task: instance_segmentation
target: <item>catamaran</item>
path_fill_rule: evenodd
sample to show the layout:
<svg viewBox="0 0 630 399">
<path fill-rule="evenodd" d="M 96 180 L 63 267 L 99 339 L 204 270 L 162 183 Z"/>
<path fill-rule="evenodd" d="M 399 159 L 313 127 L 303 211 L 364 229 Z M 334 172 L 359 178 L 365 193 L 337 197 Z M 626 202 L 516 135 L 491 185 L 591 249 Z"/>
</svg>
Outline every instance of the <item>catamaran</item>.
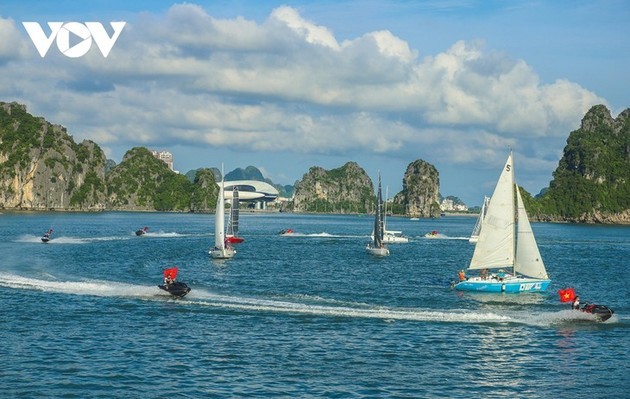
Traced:
<svg viewBox="0 0 630 399">
<path fill-rule="evenodd" d="M 379 172 L 379 178 L 377 196 L 377 205 L 375 215 L 373 240 L 367 244 L 366 251 L 370 254 L 376 256 L 389 256 L 389 251 L 383 242 L 384 227 L 382 194 L 381 185 L 381 178 Z"/>
<path fill-rule="evenodd" d="M 515 182 L 512 153 L 510 153 L 491 197 L 479 236 L 468 270 L 480 270 L 479 276 L 464 278 L 464 272 L 460 271 L 460 282 L 453 287 L 458 290 L 502 293 L 535 292 L 545 291 L 549 285 L 550 281 L 543 262 L 525 210 L 519 189 Z M 516 195 L 517 211 L 518 216 L 516 221 L 514 195 Z M 488 269 L 498 270 L 488 276 Z M 518 227 L 515 235 L 515 223 Z"/>
<path fill-rule="evenodd" d="M 227 241 L 225 235 L 225 227 L 224 190 L 224 182 L 223 177 L 219 190 L 216 207 L 215 220 L 215 243 L 214 248 L 210 249 L 209 252 L 212 258 L 217 259 L 228 259 L 233 257 L 236 252 Z M 222 169 L 222 176 L 223 176 L 223 167 Z"/>
<path fill-rule="evenodd" d="M 487 207 L 491 197 L 484 196 L 484 201 L 478 218 L 468 241 L 472 244 L 476 244 L 482 227 L 483 221 L 487 212 Z"/>
</svg>

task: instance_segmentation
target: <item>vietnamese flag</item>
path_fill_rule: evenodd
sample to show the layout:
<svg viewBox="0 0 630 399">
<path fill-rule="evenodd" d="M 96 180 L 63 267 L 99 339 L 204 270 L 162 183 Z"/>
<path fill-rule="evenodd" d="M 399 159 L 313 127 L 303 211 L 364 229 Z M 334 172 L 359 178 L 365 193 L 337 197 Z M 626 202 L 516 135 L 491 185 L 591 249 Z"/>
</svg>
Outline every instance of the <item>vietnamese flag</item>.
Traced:
<svg viewBox="0 0 630 399">
<path fill-rule="evenodd" d="M 163 274 L 165 278 L 169 278 L 174 280 L 176 277 L 178 272 L 178 268 L 176 267 L 172 267 L 174 268 L 165 269 L 163 273 Z"/>
<path fill-rule="evenodd" d="M 563 302 L 570 302 L 574 300 L 576 295 L 575 296 L 575 292 L 573 288 L 568 288 L 560 290 L 559 289 L 558 293 L 560 297 L 560 301 Z"/>
</svg>

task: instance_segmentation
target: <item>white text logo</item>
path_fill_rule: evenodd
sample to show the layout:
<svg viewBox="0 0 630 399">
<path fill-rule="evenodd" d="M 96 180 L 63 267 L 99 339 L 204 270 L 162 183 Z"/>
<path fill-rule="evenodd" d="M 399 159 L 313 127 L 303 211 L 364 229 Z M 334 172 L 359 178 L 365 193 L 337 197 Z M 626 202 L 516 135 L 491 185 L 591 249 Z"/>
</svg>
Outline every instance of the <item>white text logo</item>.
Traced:
<svg viewBox="0 0 630 399">
<path fill-rule="evenodd" d="M 77 58 L 86 54 L 90 49 L 92 45 L 92 40 L 94 41 L 103 55 L 103 57 L 107 57 L 127 22 L 110 22 L 113 32 L 111 38 L 101 23 L 97 22 L 87 22 L 83 23 L 75 22 L 47 22 L 52 34 L 46 35 L 38 22 L 22 22 L 23 25 L 39 53 L 42 58 L 46 55 L 52 44 L 55 40 L 59 51 L 66 56 L 72 58 Z M 75 44 L 71 46 L 71 34 L 74 36 L 73 41 Z"/>
</svg>

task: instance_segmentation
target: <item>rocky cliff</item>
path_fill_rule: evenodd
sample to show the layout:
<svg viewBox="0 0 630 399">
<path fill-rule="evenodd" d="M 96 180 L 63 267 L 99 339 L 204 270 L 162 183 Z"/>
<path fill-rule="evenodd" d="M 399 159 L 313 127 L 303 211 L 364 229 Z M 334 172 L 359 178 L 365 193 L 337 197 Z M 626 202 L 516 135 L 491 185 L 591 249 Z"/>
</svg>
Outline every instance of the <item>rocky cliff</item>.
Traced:
<svg viewBox="0 0 630 399">
<path fill-rule="evenodd" d="M 28 114 L 24 105 L 0 102 L 0 207 L 36 210 L 101 210 L 105 208 L 105 178 L 104 173 L 105 157 L 99 145 L 87 140 L 78 145 L 62 126 L 53 125 L 40 118 Z"/>
<path fill-rule="evenodd" d="M 119 165 L 108 163 L 103 152 L 97 144 L 88 140 L 77 145 L 63 126 L 50 124 L 42 118 L 30 115 L 24 106 L 16 103 L 0 103 L 0 208 L 36 210 L 97 210 L 114 209 L 119 210 L 212 211 L 216 204 L 217 188 L 211 171 L 199 170 L 193 182 L 169 169 L 165 163 L 155 158 L 146 148 L 140 147 L 128 151 Z"/>
<path fill-rule="evenodd" d="M 548 189 L 533 207 L 532 213 L 540 220 L 591 223 L 603 223 L 630 224 L 630 108 L 624 111 L 614 120 L 608 109 L 602 104 L 591 108 L 584 117 L 579 129 L 570 133 L 564 152 Z"/>
<path fill-rule="evenodd" d="M 395 196 L 393 202 L 403 208 L 406 214 L 412 217 L 436 217 L 440 216 L 440 209 L 438 201 L 439 193 L 439 174 L 436 168 L 432 165 L 422 160 L 416 160 L 408 165 L 403 178 L 403 190 Z"/>
<path fill-rule="evenodd" d="M 293 210 L 297 212 L 358 213 L 372 212 L 374 205 L 374 187 L 371 180 L 364 170 L 355 162 L 349 162 L 340 168 L 327 171 L 320 167 L 311 167 L 308 173 L 303 176 L 302 180 L 296 183 L 293 206 Z"/>
<path fill-rule="evenodd" d="M 143 147 L 136 147 L 126 153 L 121 163 L 112 169 L 107 178 L 108 208 L 126 210 L 195 211 L 208 211 L 216 205 L 217 188 L 212 171 L 205 169 L 198 170 L 195 179 L 192 183 L 183 175 L 178 174 L 170 170 L 165 163 L 154 157 L 149 150 Z"/>
</svg>

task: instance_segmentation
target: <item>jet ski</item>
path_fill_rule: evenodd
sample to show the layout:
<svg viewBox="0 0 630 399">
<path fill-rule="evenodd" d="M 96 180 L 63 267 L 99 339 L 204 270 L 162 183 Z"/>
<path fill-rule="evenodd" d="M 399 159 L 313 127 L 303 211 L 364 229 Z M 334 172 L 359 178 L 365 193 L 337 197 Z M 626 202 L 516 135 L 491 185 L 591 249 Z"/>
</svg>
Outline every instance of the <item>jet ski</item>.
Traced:
<svg viewBox="0 0 630 399">
<path fill-rule="evenodd" d="M 148 230 L 148 227 L 143 227 L 142 229 L 138 230 L 135 232 L 136 236 L 140 236 L 145 234 Z"/>
<path fill-rule="evenodd" d="M 180 282 L 175 281 L 178 271 L 178 267 L 172 267 L 163 271 L 164 280 L 164 284 L 158 286 L 159 288 L 168 292 L 172 295 L 178 298 L 183 298 L 191 289 L 186 283 Z"/>
<path fill-rule="evenodd" d="M 614 310 L 604 305 L 590 304 L 585 304 L 577 310 L 594 315 L 598 321 L 603 322 L 611 318 L 614 313 Z"/>
<path fill-rule="evenodd" d="M 158 285 L 159 288 L 168 292 L 172 295 L 178 298 L 183 298 L 187 293 L 191 291 L 191 289 L 186 283 L 182 282 L 173 282 L 173 283 L 161 285 Z"/>
<path fill-rule="evenodd" d="M 44 243 L 46 243 L 50 241 L 53 230 L 51 227 L 41 238 L 41 241 Z"/>
</svg>

